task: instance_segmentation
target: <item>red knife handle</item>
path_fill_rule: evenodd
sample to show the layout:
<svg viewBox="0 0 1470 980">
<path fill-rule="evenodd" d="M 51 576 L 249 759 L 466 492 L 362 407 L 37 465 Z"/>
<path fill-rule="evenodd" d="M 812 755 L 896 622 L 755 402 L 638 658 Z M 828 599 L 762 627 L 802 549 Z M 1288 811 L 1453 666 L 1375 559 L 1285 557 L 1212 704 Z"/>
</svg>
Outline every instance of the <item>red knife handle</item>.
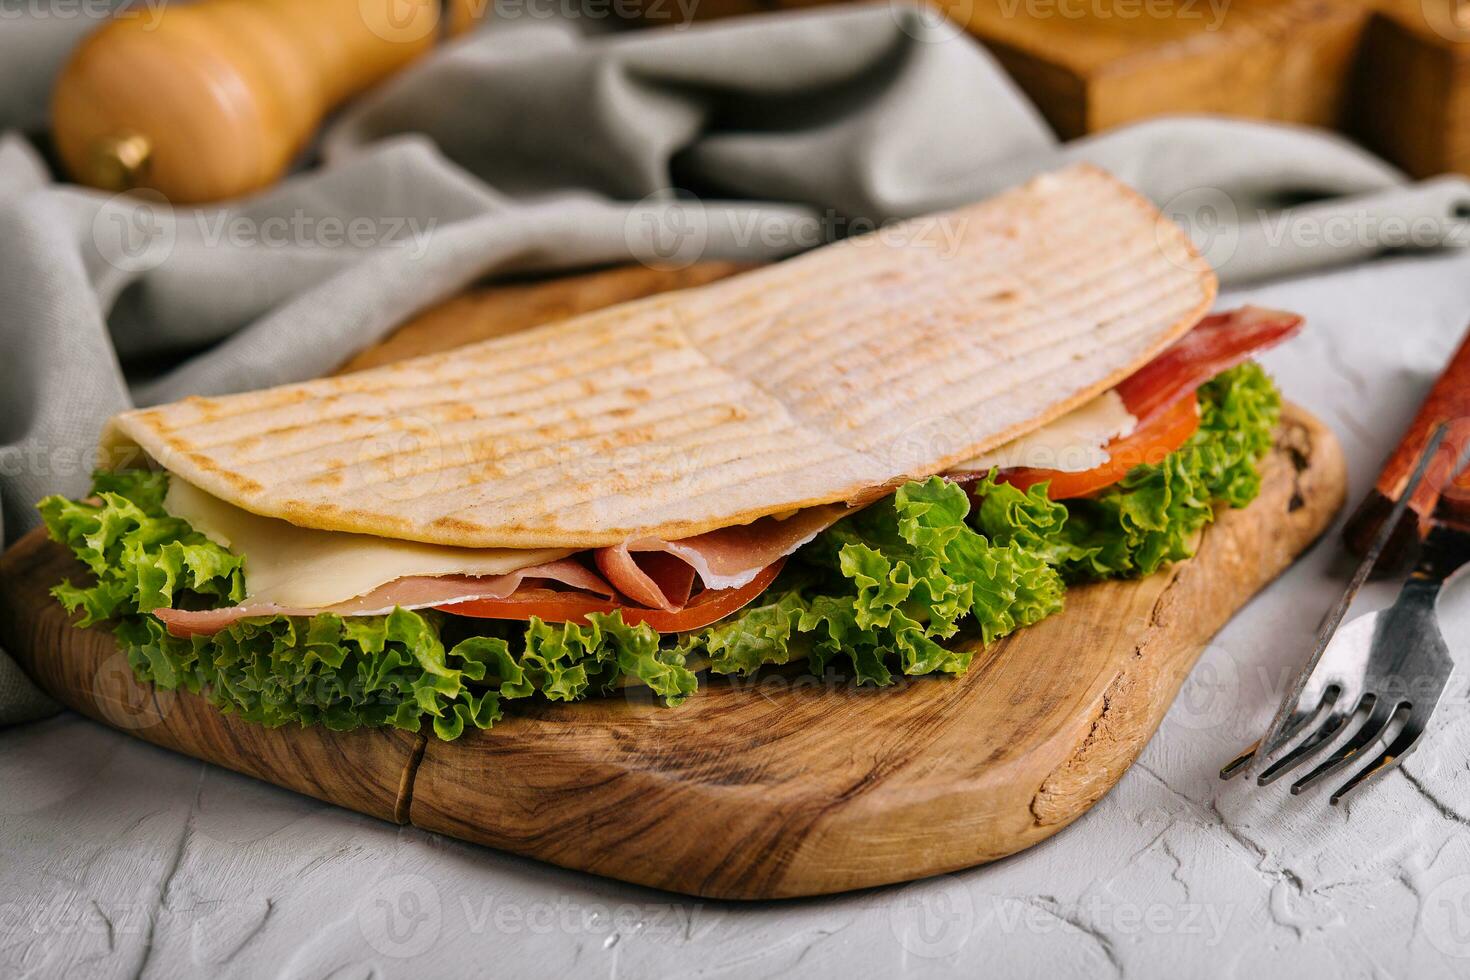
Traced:
<svg viewBox="0 0 1470 980">
<path fill-rule="evenodd" d="M 1422 538 L 1435 524 L 1447 525 L 1458 530 L 1470 532 L 1470 468 L 1465 465 L 1470 456 L 1470 417 L 1462 416 L 1453 423 L 1425 478 L 1425 482 L 1435 481 L 1429 492 L 1438 494 L 1437 499 L 1430 502 L 1428 511 L 1420 511 L 1419 532 Z M 1411 501 L 1411 505 L 1419 501 L 1421 494 L 1417 491 Z"/>
<path fill-rule="evenodd" d="M 1408 505 L 1417 519 L 1419 533 L 1426 531 L 1438 508 L 1438 520 L 1470 524 L 1470 473 L 1456 472 L 1456 461 L 1463 458 L 1470 436 L 1470 334 L 1468 334 L 1432 388 L 1416 416 L 1381 471 L 1374 490 L 1350 520 L 1344 533 L 1350 547 L 1360 552 L 1403 491 L 1437 427 L 1448 422 L 1450 429 Z"/>
</svg>

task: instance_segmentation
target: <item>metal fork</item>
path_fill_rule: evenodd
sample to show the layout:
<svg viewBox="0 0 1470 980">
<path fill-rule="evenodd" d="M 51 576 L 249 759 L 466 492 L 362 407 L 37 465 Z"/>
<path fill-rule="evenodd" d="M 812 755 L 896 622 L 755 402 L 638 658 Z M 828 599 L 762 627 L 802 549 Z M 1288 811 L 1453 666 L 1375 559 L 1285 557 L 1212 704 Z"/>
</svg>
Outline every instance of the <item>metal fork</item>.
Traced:
<svg viewBox="0 0 1470 980">
<path fill-rule="evenodd" d="M 1341 599 L 1325 621 L 1313 656 L 1282 704 L 1267 735 L 1221 769 L 1221 779 L 1228 779 L 1249 768 L 1258 768 L 1298 736 L 1307 733 L 1292 749 L 1260 770 L 1257 784 L 1268 785 L 1309 759 L 1333 741 L 1352 720 L 1363 719 L 1351 736 L 1333 753 L 1290 787 L 1296 795 L 1369 752 L 1397 723 L 1401 723 L 1386 747 L 1347 779 L 1329 798 L 1334 805 L 1362 784 L 1399 764 L 1418 744 L 1442 696 L 1454 665 L 1438 623 L 1436 604 L 1445 580 L 1470 560 L 1470 530 L 1449 521 L 1429 520 L 1416 564 L 1391 607 L 1359 617 L 1338 629 L 1349 605 L 1403 517 L 1409 501 L 1445 439 L 1449 426 L 1441 425 L 1430 440 L 1404 492 L 1376 534 L 1372 545 Z M 1448 472 L 1459 473 L 1470 455 L 1468 444 Z"/>
</svg>

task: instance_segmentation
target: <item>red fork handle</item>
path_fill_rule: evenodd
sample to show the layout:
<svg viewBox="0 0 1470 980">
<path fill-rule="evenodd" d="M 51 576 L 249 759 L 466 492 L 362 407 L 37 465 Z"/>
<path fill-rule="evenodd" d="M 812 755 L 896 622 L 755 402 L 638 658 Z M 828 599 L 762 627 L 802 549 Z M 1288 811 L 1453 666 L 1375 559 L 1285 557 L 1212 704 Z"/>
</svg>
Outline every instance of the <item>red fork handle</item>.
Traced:
<svg viewBox="0 0 1470 980">
<path fill-rule="evenodd" d="M 1470 333 L 1464 340 L 1428 394 L 1417 415 L 1386 462 L 1374 488 L 1349 521 L 1344 533 L 1350 548 L 1361 553 L 1377 527 L 1400 496 L 1435 430 L 1448 422 L 1449 431 L 1409 503 L 1421 536 L 1435 521 L 1470 526 L 1470 472 L 1456 472 L 1456 461 L 1462 459 L 1470 442 Z"/>
</svg>

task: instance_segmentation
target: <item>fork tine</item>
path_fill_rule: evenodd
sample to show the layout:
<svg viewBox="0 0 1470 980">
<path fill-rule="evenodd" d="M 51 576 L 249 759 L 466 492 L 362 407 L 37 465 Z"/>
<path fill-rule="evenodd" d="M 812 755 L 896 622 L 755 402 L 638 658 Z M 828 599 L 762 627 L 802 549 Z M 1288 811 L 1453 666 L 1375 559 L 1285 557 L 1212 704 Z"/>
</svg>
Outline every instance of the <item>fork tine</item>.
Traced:
<svg viewBox="0 0 1470 980">
<path fill-rule="evenodd" d="M 1413 716 L 1411 708 L 1410 718 L 1391 744 L 1373 760 L 1362 767 L 1331 795 L 1330 804 L 1335 805 L 1362 784 L 1396 767 L 1416 746 L 1424 731 L 1424 725 Z"/>
<path fill-rule="evenodd" d="M 1348 763 L 1380 738 L 1396 713 L 1398 706 L 1389 707 L 1390 701 L 1365 694 L 1365 699 L 1373 697 L 1371 710 L 1367 718 L 1348 741 L 1323 762 L 1291 786 L 1292 795 L 1299 794 L 1320 780 Z"/>
<path fill-rule="evenodd" d="M 1228 780 L 1232 778 L 1245 768 L 1256 754 L 1261 744 L 1261 739 L 1248 746 L 1244 751 L 1220 769 L 1219 775 L 1222 780 Z"/>
<path fill-rule="evenodd" d="M 1268 785 L 1300 764 L 1334 738 L 1354 712 L 1337 711 L 1330 714 L 1318 728 L 1288 753 L 1261 772 L 1257 778 L 1258 785 Z"/>
<path fill-rule="evenodd" d="M 1341 684 L 1334 682 L 1327 685 L 1316 705 L 1309 710 L 1303 710 L 1299 702 L 1288 722 L 1269 748 L 1262 750 L 1262 740 L 1258 740 L 1247 748 L 1239 755 L 1221 768 L 1219 775 L 1222 780 L 1227 780 L 1243 771 L 1258 754 L 1265 758 L 1278 751 L 1324 711 L 1332 706 L 1342 694 Z"/>
</svg>

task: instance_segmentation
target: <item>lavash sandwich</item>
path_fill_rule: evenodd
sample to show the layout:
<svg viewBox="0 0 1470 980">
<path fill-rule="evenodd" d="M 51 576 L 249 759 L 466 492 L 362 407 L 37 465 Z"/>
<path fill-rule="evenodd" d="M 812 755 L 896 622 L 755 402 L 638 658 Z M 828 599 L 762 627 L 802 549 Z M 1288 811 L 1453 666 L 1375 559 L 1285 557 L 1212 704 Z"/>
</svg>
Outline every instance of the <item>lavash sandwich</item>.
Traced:
<svg viewBox="0 0 1470 980">
<path fill-rule="evenodd" d="M 493 725 L 516 698 L 574 700 L 639 683 L 673 705 L 696 692 L 701 674 L 742 674 L 794 662 L 881 686 L 897 676 L 965 672 L 977 647 L 1060 611 L 1068 582 L 1147 574 L 1185 557 L 1217 507 L 1249 504 L 1279 415 L 1279 395 L 1250 354 L 1295 332 L 1300 318 L 1252 308 L 1208 317 L 1217 281 L 1182 232 L 1124 184 L 1083 165 L 1045 175 L 999 197 L 943 216 L 958 233 L 949 249 L 935 248 L 924 219 L 707 286 L 653 297 L 442 354 L 339 377 L 128 412 L 109 424 L 91 498 L 43 500 L 44 522 L 93 576 L 53 590 L 83 626 L 108 620 L 140 680 L 205 694 L 218 708 L 261 724 L 431 727 L 444 740 Z"/>
</svg>

